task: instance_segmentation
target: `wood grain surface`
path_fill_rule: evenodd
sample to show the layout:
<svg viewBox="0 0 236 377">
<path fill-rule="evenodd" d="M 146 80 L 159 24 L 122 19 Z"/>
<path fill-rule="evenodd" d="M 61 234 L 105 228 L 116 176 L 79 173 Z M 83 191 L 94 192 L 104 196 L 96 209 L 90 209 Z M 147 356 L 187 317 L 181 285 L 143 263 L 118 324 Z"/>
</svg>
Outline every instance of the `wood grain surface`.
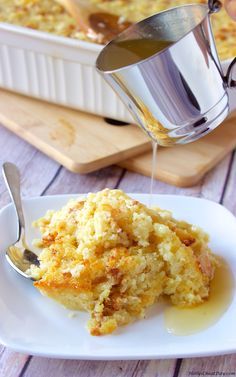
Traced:
<svg viewBox="0 0 236 377">
<path fill-rule="evenodd" d="M 229 118 L 225 120 L 223 124 L 205 137 L 193 143 L 177 146 L 170 148 L 159 148 L 157 152 L 158 156 L 158 163 L 155 174 L 155 178 L 179 187 L 188 187 L 197 184 L 204 176 L 208 172 L 217 164 L 231 151 L 236 147 L 236 125 L 235 112 Z M 127 169 L 147 176 L 151 176 L 152 156 L 152 152 L 148 151 L 149 152 L 132 157 L 128 160 L 122 161 L 119 165 Z"/>
<path fill-rule="evenodd" d="M 135 125 L 128 125 L 124 127 L 116 127 L 109 124 L 102 118 L 89 114 L 61 107 L 6 91 L 0 90 L 0 121 L 3 125 L 22 138 L 73 172 L 83 173 L 87 173 L 131 157 L 151 149 L 150 141 L 146 135 Z"/>
<path fill-rule="evenodd" d="M 140 361 L 116 361 L 112 362 L 59 360 L 47 358 L 34 357 L 17 353 L 1 346 L 0 351 L 0 377 L 7 377 L 132 377 L 179 377 L 202 376 L 236 376 L 236 355 L 225 355 L 213 357 L 191 359 L 180 359 Z M 106 187 L 123 189 L 128 192 L 149 192 L 150 178 L 126 170 L 116 166 L 112 166 L 86 175 L 73 174 L 4 128 L 0 126 L 0 163 L 10 160 L 19 166 L 22 177 L 22 189 L 23 195 L 28 197 L 38 195 L 68 193 L 77 193 L 100 190 Z M 158 180 L 154 181 L 154 193 L 179 194 L 207 198 L 223 204 L 236 215 L 236 197 L 235 193 L 236 177 L 236 158 L 234 152 L 227 155 L 221 163 L 196 185 L 185 189 L 172 186 Z M 0 208 L 10 201 L 2 178 L 0 178 Z"/>
<path fill-rule="evenodd" d="M 151 143 L 144 133 L 137 126 L 131 125 L 123 127 L 112 126 L 99 117 L 49 104 L 1 90 L 0 95 L 0 122 L 16 134 L 71 171 L 79 173 L 87 173 L 118 162 L 121 167 L 147 176 L 151 175 L 152 160 Z M 170 148 L 158 148 L 158 164 L 155 174 L 155 178 L 180 187 L 192 186 L 198 183 L 204 175 L 228 154 L 236 145 L 236 118 L 234 113 L 223 124 L 210 134 L 194 143 Z"/>
</svg>

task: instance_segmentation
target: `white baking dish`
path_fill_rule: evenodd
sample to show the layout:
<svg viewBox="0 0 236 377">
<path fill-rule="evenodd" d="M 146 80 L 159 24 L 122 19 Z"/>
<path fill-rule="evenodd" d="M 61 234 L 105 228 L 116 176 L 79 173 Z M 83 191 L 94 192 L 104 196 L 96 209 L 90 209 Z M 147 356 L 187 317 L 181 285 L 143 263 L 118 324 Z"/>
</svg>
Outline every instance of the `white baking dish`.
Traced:
<svg viewBox="0 0 236 377">
<path fill-rule="evenodd" d="M 59 37 L 52 34 L 46 33 L 4 23 L 0 23 L 0 87 L 6 89 L 44 100 L 95 114 L 128 122 L 132 122 L 132 117 L 118 97 L 100 75 L 96 72 L 95 63 L 97 57 L 103 46 L 95 44 L 64 37 Z M 230 90 L 230 97 L 231 109 L 236 108 L 236 90 Z M 228 67 L 229 61 L 224 61 L 222 64 L 224 70 Z"/>
</svg>

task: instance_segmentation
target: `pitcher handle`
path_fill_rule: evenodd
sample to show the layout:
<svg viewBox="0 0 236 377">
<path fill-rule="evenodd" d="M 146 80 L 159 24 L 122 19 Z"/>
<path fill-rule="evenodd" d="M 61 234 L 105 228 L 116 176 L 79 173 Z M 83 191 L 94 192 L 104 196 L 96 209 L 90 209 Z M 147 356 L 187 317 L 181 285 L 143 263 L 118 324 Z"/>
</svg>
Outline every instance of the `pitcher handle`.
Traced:
<svg viewBox="0 0 236 377">
<path fill-rule="evenodd" d="M 221 1 L 217 0 L 208 0 L 208 4 L 209 12 L 210 14 L 215 13 L 219 11 L 221 9 L 222 5 Z"/>
<path fill-rule="evenodd" d="M 233 68 L 236 62 L 236 56 L 231 62 L 228 68 L 225 76 L 224 77 L 224 81 L 227 87 L 231 88 L 235 88 L 236 86 L 236 80 L 232 79 Z"/>
</svg>

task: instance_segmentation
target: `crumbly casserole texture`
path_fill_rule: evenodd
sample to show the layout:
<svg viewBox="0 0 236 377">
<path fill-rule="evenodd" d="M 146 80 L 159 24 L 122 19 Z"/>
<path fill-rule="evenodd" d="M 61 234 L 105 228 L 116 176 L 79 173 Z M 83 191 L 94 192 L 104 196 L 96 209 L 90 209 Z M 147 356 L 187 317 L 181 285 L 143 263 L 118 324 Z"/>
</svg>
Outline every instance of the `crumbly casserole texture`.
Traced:
<svg viewBox="0 0 236 377">
<path fill-rule="evenodd" d="M 91 314 L 88 323 L 88 329 L 92 335 L 102 335 L 112 333 L 118 326 L 127 324 L 138 318 L 144 317 L 145 310 L 155 302 L 163 295 L 169 296 L 172 303 L 179 306 L 191 306 L 199 304 L 205 300 L 209 294 L 210 282 L 213 277 L 216 261 L 208 246 L 208 236 L 199 228 L 182 221 L 178 221 L 173 218 L 170 212 L 159 209 L 150 209 L 138 201 L 133 199 L 120 190 L 112 190 L 106 189 L 97 193 L 91 193 L 85 198 L 79 198 L 71 201 L 61 209 L 55 212 L 51 210 L 42 218 L 35 222 L 35 226 L 40 228 L 43 237 L 35 243 L 43 249 L 40 255 L 40 267 L 32 266 L 29 273 L 37 280 L 34 284 L 42 294 L 55 300 L 70 309 L 87 311 Z"/>
<path fill-rule="evenodd" d="M 90 40 L 80 31 L 72 17 L 57 3 L 53 0 L 0 0 L 0 21 L 7 22 L 31 28 L 53 33 L 58 35 L 86 40 Z M 122 20 L 136 22 L 146 17 L 163 10 L 172 7 L 193 2 L 189 0 L 90 0 L 102 9 L 120 16 Z M 236 27 L 235 22 L 231 20 L 223 9 L 217 14 L 212 16 L 213 27 L 219 53 L 222 60 L 236 56 Z M 194 0 L 194 3 L 206 3 L 206 0 Z"/>
</svg>

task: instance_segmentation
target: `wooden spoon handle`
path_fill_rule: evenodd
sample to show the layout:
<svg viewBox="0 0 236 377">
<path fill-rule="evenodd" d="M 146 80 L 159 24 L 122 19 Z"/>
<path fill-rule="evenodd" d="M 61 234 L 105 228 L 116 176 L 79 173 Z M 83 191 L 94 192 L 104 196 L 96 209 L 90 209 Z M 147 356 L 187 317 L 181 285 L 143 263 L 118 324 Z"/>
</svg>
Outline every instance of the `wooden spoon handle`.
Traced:
<svg viewBox="0 0 236 377">
<path fill-rule="evenodd" d="M 85 5 L 81 5 L 80 3 L 75 0 L 56 0 L 61 6 L 65 8 L 65 9 L 76 21 L 79 27 L 79 29 L 87 34 L 89 31 L 89 17 L 91 13 L 91 9 L 90 7 Z"/>
<path fill-rule="evenodd" d="M 102 44 L 106 44 L 108 42 L 121 32 L 128 27 L 131 23 L 127 21 L 120 22 L 120 17 L 116 15 L 103 11 L 96 6 L 89 4 L 89 2 L 84 0 L 56 0 L 60 5 L 64 7 L 67 11 L 76 21 L 80 30 L 84 32 L 87 36 L 90 39 L 96 43 Z"/>
</svg>

